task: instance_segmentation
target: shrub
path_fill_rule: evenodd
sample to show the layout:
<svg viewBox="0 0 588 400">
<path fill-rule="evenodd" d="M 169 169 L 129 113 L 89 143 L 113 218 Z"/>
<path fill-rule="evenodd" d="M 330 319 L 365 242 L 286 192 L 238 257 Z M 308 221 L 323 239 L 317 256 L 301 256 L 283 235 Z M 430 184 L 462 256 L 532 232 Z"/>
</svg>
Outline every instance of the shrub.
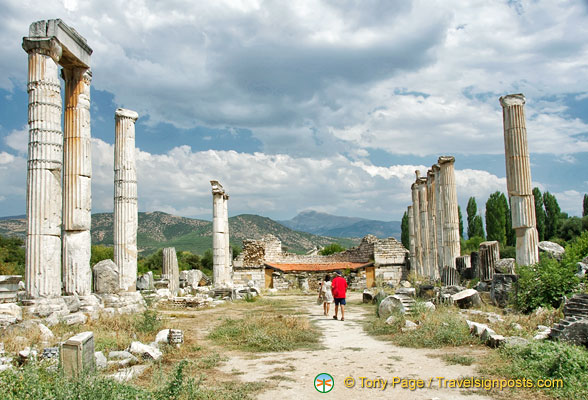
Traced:
<svg viewBox="0 0 588 400">
<path fill-rule="evenodd" d="M 136 330 L 142 333 L 152 333 L 158 330 L 162 326 L 162 322 L 158 317 L 156 310 L 146 309 L 141 315 L 136 317 L 134 324 Z"/>
<path fill-rule="evenodd" d="M 341 252 L 345 250 L 345 248 L 338 243 L 333 243 L 326 246 L 322 249 L 320 250 L 319 254 L 322 255 L 328 255 Z"/>
<path fill-rule="evenodd" d="M 112 247 L 108 247 L 103 245 L 91 245 L 91 256 L 90 265 L 93 266 L 97 263 L 101 261 L 109 259 L 114 260 L 114 250 Z"/>
<path fill-rule="evenodd" d="M 564 255 L 562 259 L 562 264 L 571 267 L 576 268 L 576 263 L 582 260 L 584 257 L 588 256 L 588 231 L 584 231 L 581 235 L 577 237 L 565 247 L 565 251 Z"/>
<path fill-rule="evenodd" d="M 569 266 L 549 258 L 542 258 L 539 263 L 531 266 L 517 266 L 517 272 L 519 276 L 517 295 L 513 300 L 516 307 L 523 312 L 529 312 L 540 306 L 560 307 L 563 296 L 574 291 L 579 283 L 579 279 L 575 275 L 576 270 L 574 266 Z"/>
</svg>

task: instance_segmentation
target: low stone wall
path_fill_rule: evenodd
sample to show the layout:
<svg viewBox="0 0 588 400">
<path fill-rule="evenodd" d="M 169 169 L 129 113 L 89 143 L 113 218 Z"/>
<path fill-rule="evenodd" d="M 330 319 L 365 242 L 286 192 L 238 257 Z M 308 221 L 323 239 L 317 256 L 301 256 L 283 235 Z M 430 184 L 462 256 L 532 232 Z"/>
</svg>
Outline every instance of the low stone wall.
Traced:
<svg viewBox="0 0 588 400">
<path fill-rule="evenodd" d="M 401 265 L 391 265 L 389 266 L 381 266 L 376 268 L 375 273 L 376 281 L 381 280 L 385 283 L 390 283 L 398 287 L 399 281 L 407 279 L 408 271 Z"/>
<path fill-rule="evenodd" d="M 265 288 L 265 277 L 264 268 L 257 268 L 241 268 L 233 270 L 233 282 L 236 286 L 240 285 L 247 286 L 248 282 L 253 281 L 255 287 L 260 288 Z"/>
</svg>

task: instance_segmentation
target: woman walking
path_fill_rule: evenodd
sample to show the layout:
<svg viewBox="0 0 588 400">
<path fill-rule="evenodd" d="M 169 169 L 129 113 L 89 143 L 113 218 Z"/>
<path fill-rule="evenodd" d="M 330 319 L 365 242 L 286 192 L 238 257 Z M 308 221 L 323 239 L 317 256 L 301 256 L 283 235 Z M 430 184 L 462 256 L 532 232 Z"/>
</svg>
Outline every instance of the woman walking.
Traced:
<svg viewBox="0 0 588 400">
<path fill-rule="evenodd" d="M 324 315 L 327 316 L 329 315 L 330 304 L 333 302 L 332 288 L 330 279 L 330 275 L 326 275 L 323 282 L 321 286 L 321 290 L 320 295 L 322 297 L 323 301 Z"/>
</svg>

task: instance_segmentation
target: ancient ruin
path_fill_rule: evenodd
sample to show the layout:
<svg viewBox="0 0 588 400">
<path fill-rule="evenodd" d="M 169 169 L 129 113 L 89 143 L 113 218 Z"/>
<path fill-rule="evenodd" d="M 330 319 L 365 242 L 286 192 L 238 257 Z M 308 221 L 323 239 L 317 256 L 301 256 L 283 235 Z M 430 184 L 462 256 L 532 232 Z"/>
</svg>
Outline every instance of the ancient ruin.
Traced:
<svg viewBox="0 0 588 400">
<path fill-rule="evenodd" d="M 516 260 L 519 265 L 531 265 L 539 262 L 538 247 L 538 235 L 536 227 L 536 222 L 534 198 L 532 191 L 532 184 L 525 118 L 524 111 L 525 97 L 521 94 L 511 94 L 500 98 L 500 103 L 503 109 L 503 120 L 506 168 L 507 188 L 510 202 L 512 221 L 512 227 L 516 233 Z"/>
<path fill-rule="evenodd" d="M 91 286 L 90 260 L 90 224 L 91 194 L 90 117 L 89 110 L 90 58 L 92 51 L 84 38 L 60 20 L 37 21 L 31 24 L 28 37 L 23 38 L 23 48 L 28 54 L 29 132 L 29 143 L 27 185 L 27 228 L 25 274 L 26 293 L 30 299 L 57 297 L 62 294 L 62 247 L 64 252 L 63 265 L 64 288 L 66 293 L 89 295 Z M 59 71 L 60 65 L 63 69 L 66 96 L 65 129 L 61 130 L 62 107 Z M 61 182 L 62 166 L 64 174 L 63 192 Z M 61 238 L 63 221 L 63 244 Z"/>
<path fill-rule="evenodd" d="M 179 270 L 177 256 L 175 248 L 171 247 L 172 248 L 163 248 L 163 255 L 162 278 L 168 280 L 168 288 L 173 296 L 177 295 L 178 290 L 180 285 Z"/>
<path fill-rule="evenodd" d="M 226 193 L 223 187 L 217 180 L 210 181 L 212 187 L 213 203 L 213 284 L 217 287 L 232 287 L 232 256 L 229 244 L 228 203 L 229 196 Z"/>
</svg>

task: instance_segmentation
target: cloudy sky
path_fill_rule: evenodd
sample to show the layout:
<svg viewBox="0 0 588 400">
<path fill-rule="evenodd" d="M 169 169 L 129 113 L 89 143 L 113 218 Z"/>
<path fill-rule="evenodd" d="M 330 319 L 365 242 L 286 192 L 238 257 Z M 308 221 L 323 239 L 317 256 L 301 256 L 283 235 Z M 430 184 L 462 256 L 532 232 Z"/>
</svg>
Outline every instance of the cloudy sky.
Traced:
<svg viewBox="0 0 588 400">
<path fill-rule="evenodd" d="M 455 155 L 459 202 L 464 209 L 468 198 L 475 195 L 481 209 L 490 192 L 506 190 L 500 95 L 523 92 L 527 98 L 526 115 L 534 185 L 556 194 L 563 211 L 580 216 L 582 196 L 588 189 L 588 1 L 447 0 L 439 1 L 377 0 L 270 1 L 254 0 L 197 1 L 169 0 L 98 0 L 0 0 L 0 216 L 25 213 L 27 126 L 27 56 L 20 46 L 31 22 L 59 17 L 83 35 L 92 49 L 93 212 L 112 211 L 113 173 L 114 109 L 121 106 L 139 112 L 136 133 L 140 211 L 165 211 L 179 215 L 211 219 L 210 179 L 218 179 L 230 193 L 229 214 L 252 213 L 285 220 L 306 209 L 385 220 L 399 220 L 410 201 L 410 187 L 416 168 L 424 172 L 442 155 Z"/>
</svg>

